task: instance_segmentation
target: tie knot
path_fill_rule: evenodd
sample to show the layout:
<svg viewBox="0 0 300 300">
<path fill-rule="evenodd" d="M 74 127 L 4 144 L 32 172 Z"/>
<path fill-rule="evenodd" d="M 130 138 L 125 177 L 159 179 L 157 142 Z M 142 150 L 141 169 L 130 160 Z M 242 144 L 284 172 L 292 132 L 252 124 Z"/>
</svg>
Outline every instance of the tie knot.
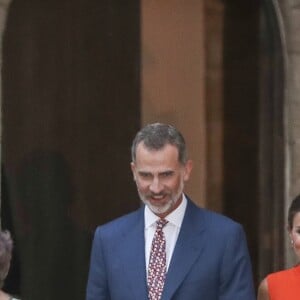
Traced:
<svg viewBox="0 0 300 300">
<path fill-rule="evenodd" d="M 157 225 L 157 229 L 161 229 L 169 222 L 165 219 L 160 219 L 156 221 Z"/>
</svg>

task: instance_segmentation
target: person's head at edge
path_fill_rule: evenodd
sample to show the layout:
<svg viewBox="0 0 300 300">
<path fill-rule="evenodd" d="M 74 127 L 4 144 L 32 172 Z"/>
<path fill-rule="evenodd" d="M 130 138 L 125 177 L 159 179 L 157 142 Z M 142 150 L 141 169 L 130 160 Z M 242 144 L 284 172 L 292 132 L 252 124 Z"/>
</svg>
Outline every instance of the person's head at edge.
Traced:
<svg viewBox="0 0 300 300">
<path fill-rule="evenodd" d="M 131 167 L 134 179 L 136 183 L 138 192 L 141 199 L 149 208 L 154 213 L 160 217 L 163 218 L 173 211 L 180 205 L 185 182 L 189 179 L 192 168 L 192 161 L 187 158 L 187 151 L 185 141 L 181 133 L 173 126 L 167 124 L 157 123 L 153 123 L 145 126 L 137 133 L 133 141 L 131 149 L 132 160 Z"/>
<path fill-rule="evenodd" d="M 10 266 L 10 264 L 12 256 L 13 242 L 10 233 L 7 231 L 0 231 L 0 289 L 2 289 L 4 284 L 5 279 L 7 276 Z"/>
<path fill-rule="evenodd" d="M 299 262 L 300 260 L 300 195 L 298 195 L 292 202 L 289 208 L 288 215 L 288 229 L 291 242 L 293 249 L 298 259 Z"/>
</svg>

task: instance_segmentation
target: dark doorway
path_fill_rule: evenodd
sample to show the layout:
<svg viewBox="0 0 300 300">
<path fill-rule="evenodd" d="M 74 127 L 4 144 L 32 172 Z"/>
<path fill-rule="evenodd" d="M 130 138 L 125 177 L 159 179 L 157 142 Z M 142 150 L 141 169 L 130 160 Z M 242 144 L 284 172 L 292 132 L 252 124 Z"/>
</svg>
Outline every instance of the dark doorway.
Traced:
<svg viewBox="0 0 300 300">
<path fill-rule="evenodd" d="M 224 34 L 224 164 L 224 213 L 243 224 L 246 231 L 253 267 L 255 285 L 269 272 L 276 266 L 282 265 L 283 259 L 283 251 L 278 255 L 282 249 L 282 237 L 283 221 L 282 217 L 283 191 L 283 110 L 282 102 L 283 84 L 283 65 L 280 43 L 278 37 L 279 32 L 272 5 L 262 1 L 241 2 L 237 1 L 226 1 L 225 9 Z"/>
<path fill-rule="evenodd" d="M 85 298 L 85 288 L 91 240 L 96 225 L 106 222 L 139 206 L 135 189 L 130 172 L 130 142 L 140 125 L 139 96 L 139 46 L 139 1 L 86 1 L 82 0 L 38 1 L 34 0 L 22 1 L 14 0 L 11 5 L 4 36 L 3 53 L 3 149 L 2 164 L 6 180 L 5 197 L 9 203 L 5 214 L 11 214 L 15 243 L 20 257 L 20 296 L 25 299 L 76 299 L 81 300 Z"/>
<path fill-rule="evenodd" d="M 258 152 L 259 134 L 258 130 L 259 108 L 259 22 L 260 10 L 259 1 L 250 1 L 246 3 L 237 1 L 227 1 L 225 8 L 224 31 L 224 109 L 223 113 L 224 121 L 224 213 L 243 224 L 247 235 L 250 252 L 253 264 L 254 275 L 256 279 L 256 269 L 258 257 L 257 253 L 258 229 Z"/>
</svg>

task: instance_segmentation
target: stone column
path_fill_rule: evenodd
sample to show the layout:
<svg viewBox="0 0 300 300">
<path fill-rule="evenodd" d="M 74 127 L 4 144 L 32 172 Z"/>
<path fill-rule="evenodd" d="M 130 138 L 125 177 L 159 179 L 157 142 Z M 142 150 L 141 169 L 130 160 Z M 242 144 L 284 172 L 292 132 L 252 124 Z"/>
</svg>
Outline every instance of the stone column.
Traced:
<svg viewBox="0 0 300 300">
<path fill-rule="evenodd" d="M 285 225 L 287 225 L 287 210 L 293 198 L 300 193 L 300 37 L 299 33 L 300 27 L 300 0 L 279 0 L 274 2 L 278 9 L 279 14 L 278 15 L 282 31 L 283 43 L 286 52 L 285 85 L 285 97 L 284 101 L 285 117 L 285 149 L 286 153 L 285 176 L 285 182 L 286 190 L 284 202 L 285 204 Z M 293 265 L 295 262 L 295 258 L 291 250 L 289 238 L 287 234 L 285 234 L 285 261 L 286 267 Z"/>
</svg>

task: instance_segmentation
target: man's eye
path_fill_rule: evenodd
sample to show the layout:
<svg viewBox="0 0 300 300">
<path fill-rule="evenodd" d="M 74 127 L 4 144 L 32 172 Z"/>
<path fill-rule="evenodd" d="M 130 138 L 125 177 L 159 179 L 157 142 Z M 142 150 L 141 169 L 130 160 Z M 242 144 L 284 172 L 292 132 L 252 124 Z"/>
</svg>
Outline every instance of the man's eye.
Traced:
<svg viewBox="0 0 300 300">
<path fill-rule="evenodd" d="M 161 174 L 163 178 L 164 177 L 171 177 L 173 174 L 173 172 L 165 172 Z"/>
<path fill-rule="evenodd" d="M 151 174 L 147 173 L 140 173 L 140 175 L 141 177 L 146 179 L 151 177 Z"/>
</svg>

